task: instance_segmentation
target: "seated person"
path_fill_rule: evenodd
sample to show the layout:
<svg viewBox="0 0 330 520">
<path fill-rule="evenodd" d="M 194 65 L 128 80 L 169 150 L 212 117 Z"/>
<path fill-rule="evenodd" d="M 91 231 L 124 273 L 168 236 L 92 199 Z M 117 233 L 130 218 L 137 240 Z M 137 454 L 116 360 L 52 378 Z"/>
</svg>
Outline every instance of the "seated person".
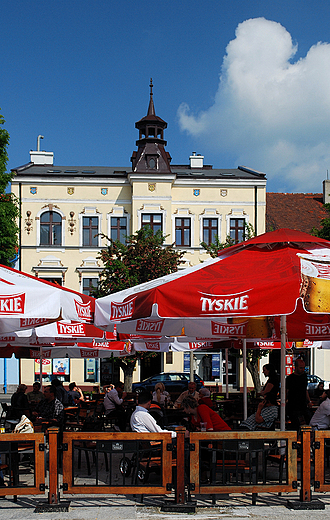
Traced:
<svg viewBox="0 0 330 520">
<path fill-rule="evenodd" d="M 324 382 L 322 381 L 320 382 L 319 382 L 314 392 L 314 394 L 313 399 L 317 400 L 317 404 L 320 404 L 322 401 L 322 397 L 325 392 L 324 386 Z"/>
<path fill-rule="evenodd" d="M 201 423 L 205 423 L 206 431 L 227 431 L 232 430 L 223 419 L 213 410 L 204 404 L 199 405 L 197 401 L 193 397 L 189 397 L 184 398 L 182 402 L 182 406 L 185 412 L 190 415 L 190 422 L 193 429 L 197 431 L 201 431 Z"/>
<path fill-rule="evenodd" d="M 11 404 L 10 419 L 20 419 L 22 415 L 30 416 L 30 408 L 29 404 L 28 399 L 25 393 L 28 387 L 24 384 L 19 384 L 16 391 L 11 398 Z"/>
<path fill-rule="evenodd" d="M 166 432 L 157 423 L 155 419 L 150 415 L 149 410 L 151 402 L 151 394 L 147 392 L 142 392 L 138 394 L 138 404 L 135 410 L 132 414 L 130 420 L 130 424 L 132 431 L 143 433 L 149 433 Z M 172 431 L 171 434 L 172 438 L 176 438 L 176 432 Z"/>
<path fill-rule="evenodd" d="M 155 385 L 155 390 L 152 395 L 152 398 L 154 402 L 156 402 L 162 406 L 166 407 L 171 401 L 171 398 L 169 393 L 165 390 L 165 386 L 164 383 L 160 382 Z"/>
<path fill-rule="evenodd" d="M 85 401 L 85 399 L 82 390 L 78 387 L 77 386 L 75 382 L 73 382 L 69 384 L 69 389 L 68 393 L 69 399 L 69 405 L 74 405 L 79 406 L 80 402 Z"/>
<path fill-rule="evenodd" d="M 197 402 L 199 398 L 199 394 L 196 389 L 196 383 L 194 382 L 189 382 L 188 385 L 188 390 L 182 392 L 175 402 L 174 404 L 174 408 L 181 408 L 182 402 L 184 398 L 188 396 L 194 398 Z"/>
<path fill-rule="evenodd" d="M 126 430 L 126 413 L 123 407 L 123 402 L 127 394 L 127 393 L 123 391 L 124 387 L 124 383 L 119 381 L 114 384 L 114 388 L 112 389 L 105 395 L 104 402 L 105 415 L 108 417 L 113 417 L 117 418 L 120 431 L 125 432 Z"/>
<path fill-rule="evenodd" d="M 259 404 L 256 413 L 251 415 L 246 419 L 241 422 L 239 429 L 244 430 L 257 431 L 271 428 L 278 416 L 278 412 L 277 401 L 276 396 L 272 393 L 267 393 L 264 398 Z"/>
<path fill-rule="evenodd" d="M 202 387 L 199 392 L 199 397 L 198 404 L 204 404 L 208 406 L 212 409 L 214 410 L 215 409 L 215 405 L 210 396 L 211 395 L 210 390 L 204 387 Z"/>
<path fill-rule="evenodd" d="M 330 389 L 323 392 L 321 398 L 323 399 L 320 405 L 315 412 L 311 419 L 309 424 L 316 430 L 329 429 L 330 425 Z"/>
<path fill-rule="evenodd" d="M 62 403 L 55 397 L 56 390 L 52 385 L 45 387 L 44 392 L 44 399 L 37 404 L 36 410 L 32 412 L 34 419 L 35 424 L 40 424 L 46 422 L 53 426 L 57 426 L 62 427 L 64 418 L 64 407 Z"/>
<path fill-rule="evenodd" d="M 33 383 L 33 389 L 32 391 L 27 393 L 26 395 L 29 403 L 36 404 L 43 399 L 44 399 L 44 395 L 43 394 L 40 390 L 41 386 L 39 382 L 37 381 Z"/>
</svg>

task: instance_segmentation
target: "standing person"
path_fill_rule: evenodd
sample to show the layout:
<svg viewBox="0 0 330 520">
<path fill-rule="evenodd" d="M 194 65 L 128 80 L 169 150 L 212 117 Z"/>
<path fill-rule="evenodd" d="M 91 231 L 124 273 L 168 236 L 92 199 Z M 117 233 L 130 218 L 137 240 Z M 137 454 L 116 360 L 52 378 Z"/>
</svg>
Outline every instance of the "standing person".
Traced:
<svg viewBox="0 0 330 520">
<path fill-rule="evenodd" d="M 318 407 L 310 421 L 310 426 L 318 430 L 329 429 L 330 425 L 330 389 L 324 391 L 321 397 L 322 401 L 319 407 Z"/>
<path fill-rule="evenodd" d="M 197 402 L 199 398 L 199 392 L 197 392 L 196 387 L 196 383 L 192 381 L 188 383 L 188 390 L 182 392 L 175 402 L 174 405 L 175 408 L 181 408 L 181 405 L 184 398 L 189 396 L 190 397 L 194 398 Z"/>
<path fill-rule="evenodd" d="M 267 394 L 271 393 L 276 397 L 277 397 L 279 390 L 279 377 L 274 366 L 275 365 L 268 363 L 270 364 L 265 364 L 263 367 L 263 374 L 268 378 L 261 392 L 260 393 L 261 396 L 265 396 Z"/>
<path fill-rule="evenodd" d="M 201 430 L 201 423 L 205 424 L 206 431 L 227 431 L 232 430 L 223 419 L 213 410 L 204 404 L 198 405 L 198 402 L 194 398 L 190 397 L 186 397 L 182 402 L 182 406 L 185 412 L 191 416 L 191 424 L 194 430 Z"/>
<path fill-rule="evenodd" d="M 299 431 L 302 421 L 309 425 L 310 415 L 308 408 L 312 406 L 311 400 L 307 388 L 307 375 L 305 371 L 305 363 L 303 359 L 298 358 L 295 362 L 295 369 L 293 373 L 286 378 L 286 408 L 291 424 L 293 430 Z"/>
<path fill-rule="evenodd" d="M 110 417 L 116 417 L 118 421 L 118 426 L 121 432 L 126 432 L 126 413 L 123 406 L 123 402 L 127 394 L 127 393 L 123 391 L 124 387 L 124 383 L 119 381 L 114 384 L 114 388 L 107 393 L 104 399 L 105 416 Z"/>
</svg>

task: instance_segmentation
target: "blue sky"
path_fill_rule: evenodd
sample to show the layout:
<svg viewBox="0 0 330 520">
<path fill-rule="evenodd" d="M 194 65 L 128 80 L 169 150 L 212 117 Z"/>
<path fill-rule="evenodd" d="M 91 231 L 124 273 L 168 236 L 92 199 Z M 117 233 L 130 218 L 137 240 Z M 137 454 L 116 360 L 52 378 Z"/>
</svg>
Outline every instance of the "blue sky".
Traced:
<svg viewBox="0 0 330 520">
<path fill-rule="evenodd" d="M 267 173 L 269 191 L 320 192 L 330 166 L 330 2 L 323 0 L 250 1 L 194 0 L 147 1 L 77 0 L 13 0 L 1 2 L 1 62 L 0 107 L 10 134 L 9 169 L 29 162 L 29 150 L 36 149 L 37 134 L 43 134 L 42 149 L 54 152 L 56 165 L 93 165 L 128 166 L 138 135 L 134 123 L 146 114 L 149 97 L 149 79 L 153 77 L 155 112 L 169 123 L 165 135 L 173 164 L 186 164 L 193 150 L 205 156 L 205 163 L 218 168 L 231 168 L 243 165 Z"/>
</svg>

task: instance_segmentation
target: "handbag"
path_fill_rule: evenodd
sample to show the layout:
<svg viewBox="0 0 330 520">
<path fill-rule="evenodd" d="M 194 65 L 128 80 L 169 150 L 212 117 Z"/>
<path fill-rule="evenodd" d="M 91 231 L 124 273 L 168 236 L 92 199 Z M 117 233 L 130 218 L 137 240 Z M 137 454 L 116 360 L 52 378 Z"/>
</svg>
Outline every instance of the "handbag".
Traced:
<svg viewBox="0 0 330 520">
<path fill-rule="evenodd" d="M 24 414 L 23 416 L 22 414 L 21 419 L 17 425 L 16 425 L 14 431 L 13 429 L 13 433 L 34 433 L 34 428 L 32 423 Z"/>
</svg>

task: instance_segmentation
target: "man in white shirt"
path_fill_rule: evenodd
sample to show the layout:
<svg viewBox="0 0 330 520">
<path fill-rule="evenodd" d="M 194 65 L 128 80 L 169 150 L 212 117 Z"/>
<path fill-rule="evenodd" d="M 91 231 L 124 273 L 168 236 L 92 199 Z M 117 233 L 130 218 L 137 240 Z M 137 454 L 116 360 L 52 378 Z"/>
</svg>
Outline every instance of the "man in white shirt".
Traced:
<svg viewBox="0 0 330 520">
<path fill-rule="evenodd" d="M 123 391 L 124 387 L 124 383 L 120 382 L 116 382 L 113 389 L 109 391 L 106 395 L 104 399 L 104 403 L 105 415 L 111 417 L 116 417 L 118 421 L 118 426 L 121 432 L 126 432 L 126 414 L 124 409 L 122 405 L 127 393 Z"/>
<path fill-rule="evenodd" d="M 322 394 L 321 399 L 324 399 L 319 406 L 312 417 L 310 421 L 310 426 L 318 430 L 329 429 L 330 425 L 330 390 L 327 390 Z"/>
<path fill-rule="evenodd" d="M 193 397 L 198 403 L 199 397 L 199 392 L 196 391 L 196 383 L 194 382 L 189 382 L 188 385 L 188 390 L 182 392 L 175 402 L 174 405 L 175 408 L 181 408 L 182 400 L 188 396 Z"/>
<path fill-rule="evenodd" d="M 168 430 L 163 430 L 156 422 L 154 418 L 148 413 L 150 407 L 151 399 L 151 394 L 144 392 L 138 393 L 138 404 L 135 410 L 131 416 L 130 423 L 132 431 L 143 433 L 150 433 L 165 432 Z M 170 431 L 172 438 L 176 438 L 176 432 Z"/>
</svg>

